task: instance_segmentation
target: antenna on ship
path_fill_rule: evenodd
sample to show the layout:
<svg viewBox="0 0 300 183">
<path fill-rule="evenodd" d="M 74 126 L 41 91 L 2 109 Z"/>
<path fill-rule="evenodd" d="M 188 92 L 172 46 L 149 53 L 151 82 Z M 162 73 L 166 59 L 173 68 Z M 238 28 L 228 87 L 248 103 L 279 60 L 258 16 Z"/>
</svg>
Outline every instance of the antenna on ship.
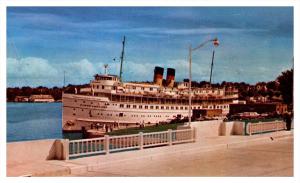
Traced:
<svg viewBox="0 0 300 183">
<path fill-rule="evenodd" d="M 213 48 L 212 60 L 211 64 L 210 79 L 210 86 L 212 83 L 212 77 L 213 65 L 215 54 L 215 47 L 219 46 L 219 42 L 216 38 L 214 41 L 213 39 L 214 50 Z"/>
<path fill-rule="evenodd" d="M 122 50 L 120 60 L 121 60 L 120 69 L 120 73 L 119 77 L 121 82 L 122 82 L 122 75 L 123 71 L 122 70 L 124 58 L 124 54 L 125 40 L 125 36 L 123 37 L 122 46 Z"/>
</svg>

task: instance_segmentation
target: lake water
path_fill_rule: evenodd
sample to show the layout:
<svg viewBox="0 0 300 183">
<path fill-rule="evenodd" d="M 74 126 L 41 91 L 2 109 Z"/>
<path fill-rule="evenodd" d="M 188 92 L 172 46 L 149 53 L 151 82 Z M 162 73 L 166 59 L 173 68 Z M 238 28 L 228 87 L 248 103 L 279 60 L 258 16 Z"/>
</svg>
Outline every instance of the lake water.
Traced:
<svg viewBox="0 0 300 183">
<path fill-rule="evenodd" d="M 18 141 L 30 140 L 45 139 L 54 139 L 65 138 L 69 136 L 62 133 L 62 103 L 7 103 L 7 142 Z"/>
</svg>

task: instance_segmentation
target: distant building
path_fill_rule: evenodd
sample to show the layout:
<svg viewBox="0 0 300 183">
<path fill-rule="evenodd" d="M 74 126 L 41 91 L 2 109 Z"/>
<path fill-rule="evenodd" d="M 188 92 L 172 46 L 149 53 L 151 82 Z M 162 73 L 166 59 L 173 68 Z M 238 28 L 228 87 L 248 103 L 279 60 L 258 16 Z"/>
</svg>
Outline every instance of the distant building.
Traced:
<svg viewBox="0 0 300 183">
<path fill-rule="evenodd" d="M 246 101 L 244 100 L 233 100 L 233 104 L 246 104 Z"/>
<path fill-rule="evenodd" d="M 268 97 L 260 96 L 256 96 L 254 97 L 249 97 L 249 101 L 251 102 L 258 103 L 264 103 L 269 102 Z"/>
<path fill-rule="evenodd" d="M 28 102 L 29 101 L 29 97 L 25 96 L 16 96 L 14 100 L 14 102 Z"/>
<path fill-rule="evenodd" d="M 288 110 L 288 108 L 287 104 L 280 103 L 276 103 L 276 110 L 278 114 L 283 114 L 287 112 Z"/>
<path fill-rule="evenodd" d="M 29 97 L 29 101 L 32 102 L 53 102 L 55 101 L 53 97 L 50 95 L 32 95 Z"/>
<path fill-rule="evenodd" d="M 193 111 L 192 117 L 197 119 L 203 117 L 207 117 L 209 118 L 222 116 L 222 109 L 193 109 L 192 113 Z"/>
<path fill-rule="evenodd" d="M 257 91 L 267 91 L 267 87 L 266 83 L 262 82 L 263 83 L 257 83 L 255 86 L 255 87 Z"/>
<path fill-rule="evenodd" d="M 260 114 L 265 113 L 273 113 L 282 114 L 286 112 L 287 112 L 287 106 L 286 104 L 278 103 L 251 103 L 249 104 L 230 104 L 229 109 L 229 114 L 233 115 L 234 114 L 248 112 L 256 112 Z"/>
</svg>

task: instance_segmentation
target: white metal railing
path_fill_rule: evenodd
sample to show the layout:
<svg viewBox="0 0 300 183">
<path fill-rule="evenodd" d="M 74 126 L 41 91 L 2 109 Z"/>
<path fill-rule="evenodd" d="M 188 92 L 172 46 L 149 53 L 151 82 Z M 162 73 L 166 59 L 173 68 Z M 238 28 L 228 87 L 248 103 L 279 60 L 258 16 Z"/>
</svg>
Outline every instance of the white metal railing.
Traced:
<svg viewBox="0 0 300 183">
<path fill-rule="evenodd" d="M 247 132 L 250 136 L 251 135 L 255 133 L 262 133 L 266 132 L 277 131 L 286 129 L 286 123 L 282 121 L 275 121 L 271 122 L 264 122 L 252 123 L 248 123 Z"/>
<path fill-rule="evenodd" d="M 104 137 L 87 139 L 73 140 L 69 141 L 69 157 L 75 157 L 87 155 L 100 154 L 108 154 L 112 152 L 122 151 L 136 149 L 142 149 L 146 147 L 152 147 L 166 145 L 170 145 L 182 143 L 193 142 L 195 141 L 195 129 L 194 128 L 190 129 L 176 130 L 171 130 L 160 132 L 144 133 L 140 132 L 139 134 L 128 135 L 116 136 L 111 136 L 105 135 Z"/>
<path fill-rule="evenodd" d="M 105 153 L 105 139 L 103 136 L 102 138 L 84 139 L 77 140 L 73 140 L 69 141 L 69 157 L 72 157 L 85 155 L 89 155 L 101 153 Z"/>
</svg>

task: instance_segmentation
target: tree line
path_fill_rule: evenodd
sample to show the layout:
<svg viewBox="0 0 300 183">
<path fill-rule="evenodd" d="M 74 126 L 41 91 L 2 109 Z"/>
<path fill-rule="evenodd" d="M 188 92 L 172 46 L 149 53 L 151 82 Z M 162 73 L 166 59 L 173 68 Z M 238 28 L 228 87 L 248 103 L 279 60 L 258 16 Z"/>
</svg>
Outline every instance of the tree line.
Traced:
<svg viewBox="0 0 300 183">
<path fill-rule="evenodd" d="M 249 84 L 244 82 L 228 82 L 224 81 L 220 83 L 215 83 L 210 85 L 210 83 L 206 81 L 197 82 L 192 80 L 192 87 L 211 87 L 209 86 L 216 87 L 231 87 L 235 88 L 239 90 L 239 99 L 246 100 L 250 97 L 256 97 L 260 96 L 272 98 L 276 97 L 282 99 L 284 103 L 291 105 L 293 104 L 293 69 L 282 72 L 274 81 L 264 82 L 259 82 L 254 85 Z M 41 86 L 34 88 L 27 86 L 21 87 L 7 88 L 7 101 L 14 101 L 16 96 L 25 96 L 29 97 L 31 95 L 37 94 L 41 94 L 52 95 L 55 100 L 61 100 L 63 91 L 66 93 L 74 93 L 76 87 L 79 92 L 80 88 L 89 87 L 89 84 L 85 84 L 83 85 L 69 85 L 66 87 L 61 88 L 56 86 L 51 88 Z M 188 81 L 187 79 L 183 81 Z M 177 84 L 175 82 L 175 87 Z"/>
</svg>

